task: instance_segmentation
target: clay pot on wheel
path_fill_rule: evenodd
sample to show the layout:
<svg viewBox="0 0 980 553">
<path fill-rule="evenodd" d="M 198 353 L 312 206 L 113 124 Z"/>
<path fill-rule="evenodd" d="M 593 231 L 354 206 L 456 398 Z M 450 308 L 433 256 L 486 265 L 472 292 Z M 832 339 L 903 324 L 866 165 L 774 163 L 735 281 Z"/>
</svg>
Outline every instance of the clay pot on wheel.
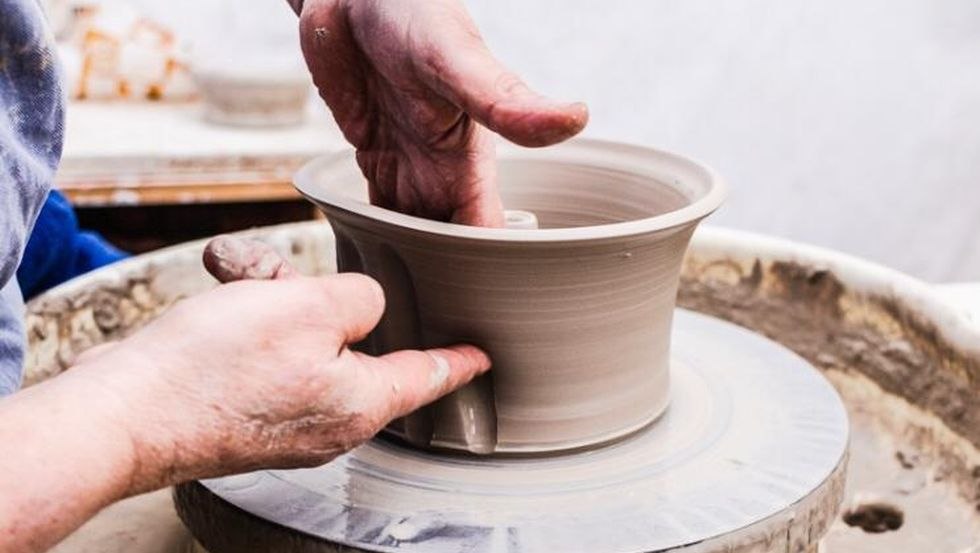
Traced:
<svg viewBox="0 0 980 553">
<path fill-rule="evenodd" d="M 499 187 L 506 209 L 531 212 L 540 228 L 478 228 L 422 219 L 368 205 L 365 183 L 351 152 L 316 159 L 297 173 L 296 187 L 325 212 L 336 234 L 339 271 L 359 271 L 378 279 L 386 292 L 387 306 L 383 319 L 362 347 L 375 355 L 405 348 L 429 348 L 467 341 L 486 349 L 493 361 L 493 371 L 458 392 L 391 425 L 386 432 L 416 446 L 480 453 L 530 454 L 582 448 L 622 438 L 648 425 L 666 409 L 669 399 L 669 355 L 672 318 L 682 257 L 697 223 L 720 205 L 725 189 L 716 173 L 693 161 L 663 151 L 598 141 L 576 140 L 556 147 L 537 150 L 503 147 L 499 153 Z"/>
</svg>

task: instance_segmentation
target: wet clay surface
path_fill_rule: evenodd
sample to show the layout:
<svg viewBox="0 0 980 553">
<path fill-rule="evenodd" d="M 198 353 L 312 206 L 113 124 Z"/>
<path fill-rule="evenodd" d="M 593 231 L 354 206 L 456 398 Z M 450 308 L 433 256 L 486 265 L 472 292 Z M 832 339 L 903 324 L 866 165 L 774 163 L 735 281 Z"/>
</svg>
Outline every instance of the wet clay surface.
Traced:
<svg viewBox="0 0 980 553">
<path fill-rule="evenodd" d="M 980 457 L 962 438 L 950 432 L 935 415 L 925 412 L 899 397 L 891 395 L 859 372 L 833 370 L 827 374 L 844 397 L 852 424 L 851 456 L 845 502 L 841 514 L 823 541 L 827 553 L 974 553 L 980 544 L 980 470 L 974 468 L 964 474 L 962 465 L 980 462 Z"/>
<path fill-rule="evenodd" d="M 155 270 L 151 274 L 118 281 L 101 288 L 82 290 L 75 294 L 54 297 L 45 295 L 32 303 L 27 320 L 27 336 L 31 347 L 28 353 L 25 385 L 30 385 L 56 374 L 70 366 L 80 352 L 100 343 L 123 338 L 134 329 L 141 327 L 164 311 L 172 302 L 157 294 L 152 287 Z"/>
<path fill-rule="evenodd" d="M 932 322 L 926 321 L 904 306 L 900 298 L 852 293 L 829 271 L 790 262 L 761 262 L 741 263 L 734 260 L 702 259 L 695 254 L 686 259 L 678 301 L 680 306 L 713 315 L 759 332 L 782 343 L 824 370 L 848 368 L 864 373 L 888 392 L 904 398 L 920 408 L 934 413 L 953 429 L 980 448 L 980 359 L 963 355 L 946 343 Z"/>
<path fill-rule="evenodd" d="M 980 360 L 950 346 L 935 324 L 919 315 L 897 295 L 854 291 L 829 271 L 795 262 L 701 256 L 695 251 L 685 262 L 678 304 L 732 321 L 766 335 L 786 345 L 826 372 L 844 395 L 853 423 L 851 475 L 845 511 L 881 504 L 897 508 L 904 514 L 900 529 L 871 534 L 840 522 L 827 537 L 828 550 L 859 551 L 871 553 L 898 551 L 970 552 L 980 543 L 980 393 Z"/>
<path fill-rule="evenodd" d="M 490 354 L 494 370 L 466 388 L 388 427 L 388 432 L 419 448 L 460 450 L 478 454 L 532 454 L 584 448 L 628 436 L 660 416 L 668 404 L 670 331 L 681 260 L 697 222 L 720 205 L 724 185 L 710 170 L 690 160 L 659 151 L 596 141 L 574 141 L 545 150 L 502 149 L 499 158 L 500 192 L 505 208 L 533 213 L 541 228 L 476 228 L 417 218 L 368 205 L 365 183 L 351 153 L 317 159 L 297 174 L 297 188 L 324 211 L 336 235 L 338 269 L 366 273 L 382 283 L 388 303 L 382 320 L 363 346 L 369 353 L 382 354 L 399 349 L 440 347 L 459 342 L 476 344 Z"/>
</svg>

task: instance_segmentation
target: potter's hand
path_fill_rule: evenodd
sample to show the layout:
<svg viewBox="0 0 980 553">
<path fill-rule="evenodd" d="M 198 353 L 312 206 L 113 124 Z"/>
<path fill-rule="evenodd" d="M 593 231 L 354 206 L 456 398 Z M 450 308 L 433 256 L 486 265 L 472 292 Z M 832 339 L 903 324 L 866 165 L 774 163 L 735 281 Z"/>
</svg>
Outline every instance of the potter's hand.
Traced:
<svg viewBox="0 0 980 553">
<path fill-rule="evenodd" d="M 370 182 L 370 197 L 373 204 L 420 216 L 482 226 L 502 226 L 502 207 L 496 190 L 494 146 L 488 128 L 523 146 L 544 146 L 558 143 L 580 132 L 588 118 L 585 104 L 561 104 L 536 94 L 492 56 L 462 5 L 456 0 L 307 0 L 291 2 L 301 15 L 300 28 L 303 51 L 313 79 L 348 141 L 355 145 L 359 165 Z"/>
<path fill-rule="evenodd" d="M 264 467 L 295 467 L 322 464 L 373 436 L 384 424 L 458 387 L 488 367 L 488 359 L 474 347 L 461 346 L 429 351 L 402 351 L 375 358 L 348 350 L 377 323 L 385 303 L 379 286 L 365 276 L 301 277 L 264 245 L 224 237 L 210 244 L 205 262 L 220 279 L 274 278 L 278 280 L 234 282 L 182 302 L 133 336 L 84 355 L 66 373 L 0 400 L 0 442 L 9 445 L 0 457 L 0 553 L 44 551 L 111 502 L 133 494 L 193 478 L 208 477 Z"/>
<path fill-rule="evenodd" d="M 204 264 L 219 280 L 262 279 L 227 283 L 212 291 L 180 302 L 161 318 L 91 361 L 95 365 L 125 368 L 98 374 L 103 386 L 114 394 L 123 405 L 120 418 L 132 421 L 131 436 L 141 462 L 135 480 L 145 489 L 186 479 L 244 471 L 264 467 L 296 467 L 322 464 L 369 439 L 391 420 L 412 411 L 461 386 L 488 368 L 489 360 L 475 347 L 461 346 L 429 351 L 402 351 L 375 358 L 347 348 L 361 339 L 378 323 L 385 301 L 378 283 L 363 275 L 347 274 L 316 278 L 301 277 L 265 244 L 222 236 L 208 245 Z"/>
</svg>

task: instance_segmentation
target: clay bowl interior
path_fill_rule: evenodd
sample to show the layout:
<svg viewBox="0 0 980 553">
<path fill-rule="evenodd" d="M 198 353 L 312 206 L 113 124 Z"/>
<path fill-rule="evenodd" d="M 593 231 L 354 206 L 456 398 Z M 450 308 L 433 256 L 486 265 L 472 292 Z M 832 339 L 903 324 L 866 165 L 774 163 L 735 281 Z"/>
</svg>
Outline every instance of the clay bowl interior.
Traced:
<svg viewBox="0 0 980 553">
<path fill-rule="evenodd" d="M 314 160 L 297 174 L 296 187 L 324 211 L 337 236 L 338 270 L 368 273 L 379 281 L 386 291 L 387 307 L 381 323 L 363 347 L 373 353 L 467 342 L 483 347 L 495 362 L 492 373 L 436 404 L 390 425 L 388 433 L 415 446 L 484 454 L 539 454 L 593 446 L 627 436 L 655 420 L 668 405 L 670 331 L 681 261 L 694 226 L 721 203 L 725 186 L 710 169 L 680 156 L 647 148 L 581 139 L 554 148 L 531 150 L 507 146 L 500 148 L 498 185 L 506 209 L 530 211 L 537 217 L 539 229 L 478 228 L 422 219 L 368 205 L 365 182 L 350 151 Z"/>
</svg>

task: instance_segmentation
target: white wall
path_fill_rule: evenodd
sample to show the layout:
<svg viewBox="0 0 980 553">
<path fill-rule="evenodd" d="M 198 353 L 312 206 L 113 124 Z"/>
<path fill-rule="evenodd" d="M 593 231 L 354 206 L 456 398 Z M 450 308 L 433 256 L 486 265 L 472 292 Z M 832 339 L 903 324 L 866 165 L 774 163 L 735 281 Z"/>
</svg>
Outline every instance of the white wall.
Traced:
<svg viewBox="0 0 980 553">
<path fill-rule="evenodd" d="M 495 52 L 542 91 L 589 102 L 593 114 L 589 135 L 655 145 L 698 157 L 715 166 L 731 182 L 732 198 L 711 222 L 784 236 L 844 250 L 932 280 L 980 280 L 980 1 L 966 0 L 469 0 L 468 5 Z M 280 44 L 294 40 L 292 22 L 278 1 L 210 0 L 237 15 L 236 25 L 249 29 L 275 28 Z M 185 15 L 184 23 L 208 39 L 208 1 L 170 0 L 164 12 Z"/>
</svg>

